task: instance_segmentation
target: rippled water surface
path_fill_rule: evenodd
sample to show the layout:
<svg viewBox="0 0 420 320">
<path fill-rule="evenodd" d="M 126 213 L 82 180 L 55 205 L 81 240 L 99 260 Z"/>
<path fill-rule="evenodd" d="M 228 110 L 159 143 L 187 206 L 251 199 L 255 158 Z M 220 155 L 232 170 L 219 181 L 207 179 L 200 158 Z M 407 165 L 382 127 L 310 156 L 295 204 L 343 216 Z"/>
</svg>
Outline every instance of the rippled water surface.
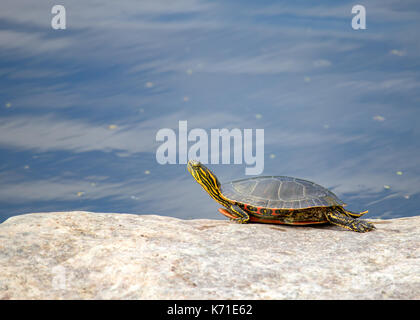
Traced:
<svg viewBox="0 0 420 320">
<path fill-rule="evenodd" d="M 102 212 L 149 213 L 185 218 L 223 218 L 217 211 L 218 205 L 207 195 L 186 170 L 185 164 L 159 165 L 156 160 L 157 132 L 163 128 L 172 128 L 177 135 L 179 121 L 188 120 L 188 129 L 199 128 L 209 131 L 216 128 L 264 129 L 264 175 L 286 175 L 312 180 L 332 190 L 354 211 L 369 209 L 368 217 L 392 218 L 419 215 L 420 191 L 420 96 L 419 57 L 420 3 L 413 1 L 366 1 L 366 30 L 353 30 L 351 26 L 353 1 L 327 1 L 311 6 L 305 1 L 245 1 L 237 2 L 186 0 L 174 1 L 104 1 L 99 4 L 82 1 L 60 1 L 66 10 L 66 30 L 54 30 L 51 26 L 52 1 L 2 1 L 0 15 L 0 221 L 14 215 L 32 212 L 83 210 Z M 209 165 L 222 182 L 245 177 L 246 164 Z"/>
</svg>

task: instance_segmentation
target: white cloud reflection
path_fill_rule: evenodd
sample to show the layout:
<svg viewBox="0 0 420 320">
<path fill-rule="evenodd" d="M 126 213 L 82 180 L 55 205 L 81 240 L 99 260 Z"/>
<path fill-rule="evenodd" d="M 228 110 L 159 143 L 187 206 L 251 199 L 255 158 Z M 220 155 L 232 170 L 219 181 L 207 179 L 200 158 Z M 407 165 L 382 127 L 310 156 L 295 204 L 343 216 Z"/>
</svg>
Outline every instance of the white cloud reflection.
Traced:
<svg viewBox="0 0 420 320">
<path fill-rule="evenodd" d="M 60 119 L 53 115 L 39 116 L 13 116 L 0 119 L 0 145 L 5 147 L 43 152 L 62 150 L 74 152 L 100 151 L 109 152 L 116 151 L 131 154 L 142 152 L 154 153 L 157 145 L 156 138 L 156 132 L 162 128 L 169 128 L 178 129 L 178 120 L 189 120 L 189 129 L 196 128 L 208 128 L 209 123 L 219 123 L 222 128 L 226 126 L 238 126 L 243 119 L 229 114 L 216 113 L 205 115 L 190 116 L 183 112 L 173 114 L 135 123 L 118 125 L 112 124 L 106 124 L 100 125 L 82 120 L 68 119 Z"/>
</svg>

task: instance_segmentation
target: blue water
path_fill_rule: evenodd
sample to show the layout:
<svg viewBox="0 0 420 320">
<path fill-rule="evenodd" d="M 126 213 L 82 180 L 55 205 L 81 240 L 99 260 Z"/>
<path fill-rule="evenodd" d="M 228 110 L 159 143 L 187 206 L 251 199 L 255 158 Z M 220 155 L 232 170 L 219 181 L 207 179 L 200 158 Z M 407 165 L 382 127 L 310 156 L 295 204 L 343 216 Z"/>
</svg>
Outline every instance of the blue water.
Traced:
<svg viewBox="0 0 420 320">
<path fill-rule="evenodd" d="M 200 128 L 209 132 L 214 128 L 264 129 L 264 175 L 285 175 L 308 179 L 331 189 L 354 211 L 369 209 L 368 217 L 391 218 L 418 215 L 420 204 L 420 129 L 420 59 L 420 3 L 413 1 L 366 1 L 366 30 L 353 30 L 351 26 L 353 1 L 325 1 L 315 6 L 304 1 L 243 1 L 239 2 L 186 0 L 178 1 L 104 1 L 99 4 L 88 4 L 83 1 L 60 1 L 66 9 L 66 30 L 54 30 L 51 26 L 53 1 L 2 1 L 0 11 L 0 222 L 19 213 L 78 210 L 165 215 L 182 218 L 201 218 L 224 219 L 217 211 L 218 206 L 187 173 L 185 164 L 159 165 L 156 160 L 156 133 L 163 128 L 177 129 L 179 120 L 187 120 L 189 129 Z M 245 164 L 210 165 L 222 182 L 245 177 Z"/>
</svg>

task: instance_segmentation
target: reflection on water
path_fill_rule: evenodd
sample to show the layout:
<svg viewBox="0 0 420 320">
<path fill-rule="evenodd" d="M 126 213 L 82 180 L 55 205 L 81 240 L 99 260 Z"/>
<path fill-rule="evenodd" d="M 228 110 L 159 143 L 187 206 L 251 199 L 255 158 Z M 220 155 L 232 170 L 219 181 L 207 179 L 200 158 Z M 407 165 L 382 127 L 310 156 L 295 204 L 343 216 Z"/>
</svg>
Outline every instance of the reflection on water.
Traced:
<svg viewBox="0 0 420 320">
<path fill-rule="evenodd" d="M 45 211 L 86 210 L 102 212 L 152 213 L 184 218 L 223 218 L 217 212 L 218 205 L 200 188 L 187 172 L 185 165 L 159 165 L 156 160 L 156 132 L 163 128 L 177 129 L 179 120 L 187 120 L 190 128 L 264 129 L 265 147 L 264 175 L 285 175 L 308 179 L 331 189 L 354 211 L 369 209 L 368 217 L 388 218 L 417 215 L 420 202 L 419 139 L 418 119 L 420 115 L 419 42 L 414 31 L 419 29 L 420 4 L 394 1 L 370 1 L 367 10 L 367 29 L 354 31 L 351 27 L 351 2 L 331 3 L 313 7 L 306 4 L 273 1 L 232 3 L 191 0 L 168 3 L 162 0 L 142 3 L 133 0 L 120 3 L 108 1 L 98 8 L 80 1 L 62 1 L 68 15 L 66 30 L 52 30 L 50 24 L 50 10 L 40 5 L 27 10 L 30 0 L 2 4 L 0 40 L 0 221 L 17 214 Z M 209 165 L 222 182 L 244 177 L 245 165 Z"/>
</svg>

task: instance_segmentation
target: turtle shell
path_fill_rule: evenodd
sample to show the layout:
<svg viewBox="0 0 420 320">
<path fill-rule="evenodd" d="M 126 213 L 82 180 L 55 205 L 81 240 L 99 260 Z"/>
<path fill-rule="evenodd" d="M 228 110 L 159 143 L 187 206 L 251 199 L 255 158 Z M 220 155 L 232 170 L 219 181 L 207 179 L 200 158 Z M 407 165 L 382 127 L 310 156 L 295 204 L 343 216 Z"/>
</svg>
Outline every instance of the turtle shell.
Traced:
<svg viewBox="0 0 420 320">
<path fill-rule="evenodd" d="M 291 177 L 281 176 L 268 176 L 266 177 L 258 177 L 233 181 L 221 185 L 222 194 L 231 201 L 252 206 L 274 209 L 303 209 L 317 207 L 341 206 L 345 204 L 333 193 L 327 189 L 310 181 Z"/>
</svg>

